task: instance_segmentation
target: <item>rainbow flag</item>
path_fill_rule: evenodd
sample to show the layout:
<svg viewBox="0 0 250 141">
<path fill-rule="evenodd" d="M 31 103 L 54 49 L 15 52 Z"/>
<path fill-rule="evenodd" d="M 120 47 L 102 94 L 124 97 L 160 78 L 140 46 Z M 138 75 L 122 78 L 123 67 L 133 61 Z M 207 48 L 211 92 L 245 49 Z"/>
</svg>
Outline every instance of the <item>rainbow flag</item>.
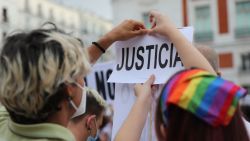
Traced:
<svg viewBox="0 0 250 141">
<path fill-rule="evenodd" d="M 162 92 L 160 101 L 163 115 L 163 119 L 166 124 L 168 115 L 167 110 L 167 105 L 173 104 L 179 107 L 192 113 L 199 118 L 204 121 L 213 126 L 228 125 L 232 118 L 237 108 L 239 99 L 244 96 L 247 92 L 245 89 L 229 81 L 225 80 L 206 71 L 199 69 L 193 69 L 181 71 L 173 76 L 167 83 Z"/>
</svg>

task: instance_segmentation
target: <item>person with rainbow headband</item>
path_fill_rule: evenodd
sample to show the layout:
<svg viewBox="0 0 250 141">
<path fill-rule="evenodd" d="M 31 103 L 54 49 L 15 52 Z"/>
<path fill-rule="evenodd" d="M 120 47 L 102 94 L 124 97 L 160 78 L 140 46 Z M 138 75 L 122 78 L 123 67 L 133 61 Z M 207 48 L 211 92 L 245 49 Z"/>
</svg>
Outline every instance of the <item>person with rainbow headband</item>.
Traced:
<svg viewBox="0 0 250 141">
<path fill-rule="evenodd" d="M 152 29 L 148 32 L 151 34 L 159 34 L 165 37 L 174 43 L 179 54 L 186 69 L 179 72 L 172 76 L 165 85 L 157 101 L 156 115 L 155 120 L 155 125 L 157 137 L 159 141 L 243 141 L 248 141 L 249 138 L 242 120 L 240 111 L 238 107 L 239 99 L 246 95 L 246 90 L 230 82 L 219 77 L 204 56 L 182 35 L 171 21 L 156 10 L 149 13 L 151 21 L 155 21 L 152 24 Z M 152 76 L 143 84 L 135 84 L 135 94 L 137 98 L 127 118 L 118 132 L 115 138 L 115 141 L 123 141 L 127 140 L 132 141 L 137 141 L 139 140 L 153 100 L 155 99 L 154 92 L 155 87 L 153 86 L 154 80 L 154 76 Z"/>
<path fill-rule="evenodd" d="M 200 69 L 188 69 L 179 72 L 172 76 L 169 81 L 165 84 L 157 103 L 155 123 L 157 136 L 159 140 L 176 141 L 246 141 L 250 140 L 243 122 L 238 104 L 239 100 L 246 94 L 246 90 L 231 82 L 223 79 L 204 70 Z"/>
</svg>

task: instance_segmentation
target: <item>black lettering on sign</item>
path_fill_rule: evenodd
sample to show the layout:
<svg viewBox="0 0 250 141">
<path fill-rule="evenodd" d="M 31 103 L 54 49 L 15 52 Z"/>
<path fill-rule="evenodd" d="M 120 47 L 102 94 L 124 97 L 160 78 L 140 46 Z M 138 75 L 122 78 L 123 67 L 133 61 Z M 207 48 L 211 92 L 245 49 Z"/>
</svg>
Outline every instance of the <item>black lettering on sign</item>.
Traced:
<svg viewBox="0 0 250 141">
<path fill-rule="evenodd" d="M 131 58 L 131 63 L 129 66 L 128 62 L 129 64 L 129 48 L 125 48 L 127 49 L 126 58 L 126 70 L 131 70 L 133 68 L 135 55 L 135 47 L 133 47 L 133 51 L 131 56 L 132 60 Z"/>
<path fill-rule="evenodd" d="M 85 86 L 89 86 L 88 85 L 87 77 L 84 77 Z"/>
<path fill-rule="evenodd" d="M 156 43 L 155 48 L 155 55 L 154 66 L 155 70 L 157 66 L 157 62 L 158 50 L 158 45 Z"/>
<path fill-rule="evenodd" d="M 169 64 L 170 69 L 172 66 L 172 62 L 173 58 L 172 60 L 173 56 L 173 52 L 174 46 L 173 48 L 173 43 L 171 43 L 170 54 L 170 66 Z"/>
<path fill-rule="evenodd" d="M 167 58 L 163 64 L 162 61 L 162 52 L 164 48 L 167 52 L 169 49 L 168 44 L 165 43 L 161 45 L 163 46 L 160 47 L 159 56 L 159 64 L 161 68 L 165 68 L 167 66 L 168 62 Z"/>
<path fill-rule="evenodd" d="M 173 67 L 176 67 L 176 63 L 179 62 L 180 62 L 183 67 L 183 64 L 180 57 L 179 56 L 177 52 L 176 52 L 175 56 L 174 63 Z"/>
<path fill-rule="evenodd" d="M 138 61 L 139 59 L 141 63 L 140 64 L 142 65 L 137 65 L 140 63 L 136 62 L 135 66 L 137 71 L 138 70 L 141 70 L 143 67 L 144 63 L 144 59 L 142 55 L 141 56 L 140 52 L 144 53 L 145 51 L 143 46 L 139 46 L 141 47 L 138 47 L 137 54 Z"/>
<path fill-rule="evenodd" d="M 95 72 L 96 86 L 97 90 L 102 96 L 106 101 L 107 99 L 105 89 L 105 85 L 106 81 L 104 77 L 103 71 L 100 71 L 99 75 L 98 72 Z"/>
<path fill-rule="evenodd" d="M 111 100 L 114 100 L 115 96 L 115 83 L 107 83 L 108 93 L 109 96 Z M 106 73 L 106 79 L 107 81 L 110 76 L 112 72 L 112 69 L 108 69 Z"/>
<path fill-rule="evenodd" d="M 125 50 L 126 49 L 122 48 L 122 54 L 121 58 L 122 56 L 122 61 L 120 67 L 118 63 L 116 68 L 118 72 L 120 70 L 122 69 L 124 64 Z"/>
<path fill-rule="evenodd" d="M 114 100 L 115 96 L 115 83 L 107 83 L 107 81 L 112 72 L 112 69 L 108 69 L 105 73 L 105 71 L 101 71 L 95 72 L 96 88 L 100 95 L 106 100 L 111 99 L 109 100 Z"/>
<path fill-rule="evenodd" d="M 168 67 L 172 68 L 177 66 L 175 65 L 179 62 L 183 65 L 179 56 L 174 50 L 174 46 L 172 42 L 171 44 L 164 43 L 160 45 L 157 44 L 153 45 L 140 46 L 138 48 L 134 47 L 132 47 L 122 48 L 122 55 L 121 64 L 117 64 L 116 68 L 118 71 L 124 69 L 128 71 L 132 70 L 134 66 L 136 70 L 141 70 L 144 66 L 148 69 L 152 68 L 156 69 L 159 65 L 160 68 L 164 68 Z M 154 61 L 151 67 L 151 59 L 155 60 Z M 169 56 L 165 55 L 169 52 Z M 149 59 L 144 58 L 145 56 Z"/>
<path fill-rule="evenodd" d="M 150 64 L 151 54 L 151 50 L 154 49 L 154 45 L 148 45 L 147 47 L 146 45 L 146 50 L 148 50 L 148 62 L 147 69 L 150 69 Z"/>
</svg>

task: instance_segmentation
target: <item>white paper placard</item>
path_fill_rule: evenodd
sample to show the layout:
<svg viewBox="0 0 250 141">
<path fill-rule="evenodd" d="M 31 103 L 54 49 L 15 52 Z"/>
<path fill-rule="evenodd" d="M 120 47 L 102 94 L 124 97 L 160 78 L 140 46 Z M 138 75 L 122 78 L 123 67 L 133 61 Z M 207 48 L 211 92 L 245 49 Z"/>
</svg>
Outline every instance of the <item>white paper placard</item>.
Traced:
<svg viewBox="0 0 250 141">
<path fill-rule="evenodd" d="M 117 42 L 115 46 L 117 50 L 117 58 L 115 66 L 111 75 L 108 81 L 118 83 L 124 83 L 122 84 L 116 84 L 115 91 L 114 109 L 114 113 L 112 135 L 112 141 L 114 138 L 124 121 L 127 117 L 136 99 L 134 92 L 134 84 L 123 84 L 126 83 L 142 83 L 146 81 L 151 74 L 156 74 L 156 84 L 165 83 L 170 76 L 179 70 L 184 68 L 178 60 L 174 66 L 174 61 L 176 54 L 175 48 L 170 49 L 173 45 L 164 38 L 159 36 L 155 37 L 147 35 L 143 36 L 134 38 L 127 41 Z M 156 101 L 153 102 L 152 111 L 148 117 L 141 135 L 140 141 L 158 141 L 155 135 L 154 118 Z M 188 40 L 192 42 L 193 38 L 193 29 L 191 26 L 186 28 L 181 28 L 180 30 L 185 36 Z M 172 56 L 172 64 L 168 63 L 164 68 L 161 68 L 159 64 L 159 56 L 160 48 L 165 42 L 168 46 L 168 50 L 164 46 L 162 50 L 161 61 L 162 64 L 168 57 L 169 63 Z M 124 56 L 130 56 L 127 61 L 128 62 L 127 67 L 131 70 L 126 70 L 126 57 L 124 59 L 124 65 L 122 69 L 122 47 L 124 50 Z M 130 68 L 131 63 L 132 61 L 131 56 L 133 56 L 133 46 L 134 48 L 134 63 L 138 62 L 137 63 L 137 69 L 135 65 Z M 140 70 L 137 70 L 140 64 L 141 61 L 140 54 L 145 62 L 143 66 Z M 137 52 L 140 46 L 144 46 L 144 55 L 140 48 L 139 54 L 139 58 Z M 156 94 L 159 95 L 160 91 L 161 93 L 162 84 Z M 156 44 L 158 48 L 157 51 L 157 57 L 155 56 L 155 52 Z M 147 48 L 148 45 L 154 45 L 153 49 Z M 149 50 L 151 50 L 150 60 L 149 58 Z M 129 50 L 128 55 L 126 53 L 128 46 Z M 117 70 L 117 66 L 122 70 Z"/>
<path fill-rule="evenodd" d="M 165 38 L 161 36 L 155 36 L 145 35 L 143 36 L 139 36 L 126 41 L 120 41 L 115 43 L 116 53 L 117 55 L 116 64 L 110 77 L 109 78 L 108 82 L 123 83 L 142 83 L 146 81 L 152 73 L 156 76 L 155 84 L 161 84 L 165 82 L 172 74 L 182 69 L 183 69 L 183 65 L 179 56 L 175 49 L 174 44 L 170 42 Z M 181 28 L 180 30 L 185 37 L 192 43 L 193 37 L 193 27 L 187 27 L 185 28 Z"/>
<path fill-rule="evenodd" d="M 90 74 L 87 75 L 87 77 L 85 77 L 86 86 L 87 86 L 96 90 L 100 93 L 100 94 L 105 100 L 108 104 L 112 104 L 115 97 L 115 84 L 113 83 L 108 83 L 107 81 L 109 77 L 113 70 L 114 62 L 107 62 L 103 63 L 99 63 L 94 65 L 90 73 Z"/>
</svg>

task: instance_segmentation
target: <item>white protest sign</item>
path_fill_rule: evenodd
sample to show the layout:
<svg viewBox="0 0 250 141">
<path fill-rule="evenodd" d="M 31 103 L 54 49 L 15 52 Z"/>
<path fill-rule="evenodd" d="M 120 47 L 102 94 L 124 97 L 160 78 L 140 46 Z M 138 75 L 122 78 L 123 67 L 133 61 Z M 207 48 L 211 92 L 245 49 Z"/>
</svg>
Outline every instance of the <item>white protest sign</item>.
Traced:
<svg viewBox="0 0 250 141">
<path fill-rule="evenodd" d="M 161 84 L 165 82 L 171 75 L 179 70 L 183 69 L 183 65 L 179 56 L 175 49 L 174 44 L 170 42 L 164 37 L 160 36 L 155 36 L 146 35 L 142 36 L 139 36 L 126 41 L 120 41 L 115 44 L 117 51 L 117 58 L 116 65 L 108 81 L 108 82 L 123 83 L 142 83 L 146 81 L 152 73 L 156 76 L 155 84 Z M 187 27 L 185 28 L 181 28 L 180 30 L 185 37 L 192 43 L 193 37 L 193 27 Z"/>
<path fill-rule="evenodd" d="M 114 62 L 106 62 L 108 63 L 103 63 L 95 64 L 92 69 L 91 73 L 86 76 L 88 77 L 85 77 L 86 86 L 87 86 L 96 90 L 100 93 L 100 94 L 105 100 L 108 104 L 112 104 L 115 96 L 115 84 L 113 83 L 107 83 L 107 81 L 109 77 L 112 72 L 112 70 L 114 66 Z"/>
<path fill-rule="evenodd" d="M 115 46 L 117 50 L 117 60 L 113 72 L 110 77 L 108 81 L 111 82 L 122 83 L 124 84 L 116 84 L 115 90 L 114 111 L 113 123 L 112 134 L 112 141 L 114 138 L 124 121 L 127 117 L 136 99 L 134 92 L 134 84 L 128 84 L 131 83 L 143 83 L 148 79 L 150 74 L 155 74 L 156 78 L 156 84 L 160 84 L 165 83 L 170 76 L 175 73 L 179 70 L 183 68 L 182 64 L 173 44 L 167 41 L 165 38 L 146 35 L 146 36 L 137 37 L 127 41 L 117 42 Z M 143 129 L 141 136 L 140 141 L 158 141 L 155 135 L 154 118 L 156 101 L 154 101 L 151 112 L 148 117 Z M 188 27 L 180 29 L 184 36 L 192 43 L 193 37 L 193 28 Z M 157 91 L 157 96 L 161 92 L 161 88 Z M 159 86 L 162 87 L 163 85 Z"/>
</svg>

